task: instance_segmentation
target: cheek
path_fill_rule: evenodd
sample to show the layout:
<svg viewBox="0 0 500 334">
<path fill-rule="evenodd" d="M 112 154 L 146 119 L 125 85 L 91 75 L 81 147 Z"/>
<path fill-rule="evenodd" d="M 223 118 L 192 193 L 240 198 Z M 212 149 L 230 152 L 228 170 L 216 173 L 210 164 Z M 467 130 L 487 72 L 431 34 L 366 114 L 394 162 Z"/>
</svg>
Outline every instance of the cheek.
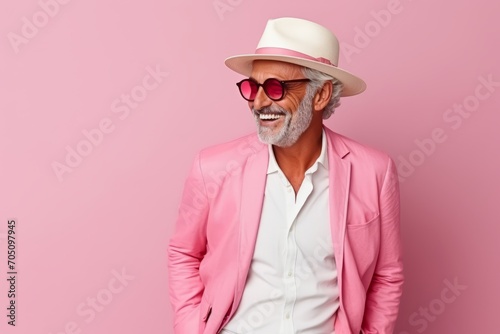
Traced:
<svg viewBox="0 0 500 334">
<path fill-rule="evenodd" d="M 298 108 L 302 100 L 295 96 L 291 96 L 290 99 L 290 103 L 288 105 L 288 110 L 295 112 Z"/>
<path fill-rule="evenodd" d="M 291 103 L 286 104 L 288 105 L 282 106 L 282 107 L 287 110 L 290 114 L 295 114 L 297 110 L 300 103 L 297 102 L 299 101 L 294 100 L 289 102 Z"/>
</svg>

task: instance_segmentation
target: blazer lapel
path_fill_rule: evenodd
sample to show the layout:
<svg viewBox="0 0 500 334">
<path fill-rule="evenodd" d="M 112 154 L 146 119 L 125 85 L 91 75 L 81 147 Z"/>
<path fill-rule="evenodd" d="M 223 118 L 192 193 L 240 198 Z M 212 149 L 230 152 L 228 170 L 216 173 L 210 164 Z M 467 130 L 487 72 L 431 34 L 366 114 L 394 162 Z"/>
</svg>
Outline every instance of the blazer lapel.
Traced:
<svg viewBox="0 0 500 334">
<path fill-rule="evenodd" d="M 238 261 L 238 269 L 233 306 L 231 311 L 234 312 L 241 299 L 251 261 L 253 257 L 263 204 L 269 156 L 268 152 L 267 145 L 263 145 L 259 150 L 249 157 L 242 173 L 242 185 L 240 215 Z"/>
<path fill-rule="evenodd" d="M 329 174 L 330 215 L 331 229 L 338 276 L 339 289 L 341 292 L 343 261 L 343 256 L 345 240 L 346 221 L 349 189 L 350 183 L 350 174 L 351 166 L 350 162 L 344 159 L 350 152 L 343 142 L 341 137 L 325 127 L 325 132 L 327 135 Z"/>
</svg>

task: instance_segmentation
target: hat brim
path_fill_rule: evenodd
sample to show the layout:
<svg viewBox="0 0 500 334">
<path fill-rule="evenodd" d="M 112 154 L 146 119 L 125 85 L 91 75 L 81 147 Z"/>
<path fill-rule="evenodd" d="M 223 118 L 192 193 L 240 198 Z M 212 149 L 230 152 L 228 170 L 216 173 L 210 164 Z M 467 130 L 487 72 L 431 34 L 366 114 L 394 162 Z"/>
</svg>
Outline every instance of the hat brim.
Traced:
<svg viewBox="0 0 500 334">
<path fill-rule="evenodd" d="M 225 65 L 232 70 L 245 76 L 250 76 L 252 71 L 252 63 L 256 60 L 272 60 L 295 64 L 320 71 L 337 79 L 343 83 L 344 87 L 341 96 L 343 97 L 356 95 L 361 93 L 366 89 L 366 85 L 364 81 L 358 77 L 344 70 L 337 67 L 312 60 L 305 59 L 298 57 L 269 54 L 246 54 L 244 55 L 238 55 L 230 57 L 225 60 Z"/>
</svg>

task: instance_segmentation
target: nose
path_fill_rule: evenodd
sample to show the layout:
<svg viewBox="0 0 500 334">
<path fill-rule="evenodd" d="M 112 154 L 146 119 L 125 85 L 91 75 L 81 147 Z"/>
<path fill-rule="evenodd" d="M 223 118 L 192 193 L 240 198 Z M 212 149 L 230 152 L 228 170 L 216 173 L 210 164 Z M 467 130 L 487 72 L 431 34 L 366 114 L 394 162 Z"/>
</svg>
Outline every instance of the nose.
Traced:
<svg viewBox="0 0 500 334">
<path fill-rule="evenodd" d="M 253 107 L 257 110 L 259 110 L 272 104 L 273 101 L 266 95 L 262 86 L 260 88 L 259 86 L 257 93 L 253 102 Z"/>
</svg>

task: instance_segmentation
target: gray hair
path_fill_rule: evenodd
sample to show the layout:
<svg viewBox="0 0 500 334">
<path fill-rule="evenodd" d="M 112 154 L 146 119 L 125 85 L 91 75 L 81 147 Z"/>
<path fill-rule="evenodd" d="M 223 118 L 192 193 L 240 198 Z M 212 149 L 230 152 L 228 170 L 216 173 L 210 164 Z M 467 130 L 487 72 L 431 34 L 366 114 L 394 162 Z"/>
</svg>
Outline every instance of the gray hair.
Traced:
<svg viewBox="0 0 500 334">
<path fill-rule="evenodd" d="M 302 70 L 305 77 L 311 80 L 307 86 L 306 94 L 311 92 L 313 95 L 324 85 L 325 81 L 332 81 L 333 86 L 333 90 L 331 98 L 329 102 L 324 109 L 322 115 L 323 119 L 328 119 L 334 112 L 336 107 L 340 106 L 340 95 L 343 89 L 343 85 L 340 81 L 333 77 L 319 71 L 305 67 L 303 67 Z"/>
</svg>

